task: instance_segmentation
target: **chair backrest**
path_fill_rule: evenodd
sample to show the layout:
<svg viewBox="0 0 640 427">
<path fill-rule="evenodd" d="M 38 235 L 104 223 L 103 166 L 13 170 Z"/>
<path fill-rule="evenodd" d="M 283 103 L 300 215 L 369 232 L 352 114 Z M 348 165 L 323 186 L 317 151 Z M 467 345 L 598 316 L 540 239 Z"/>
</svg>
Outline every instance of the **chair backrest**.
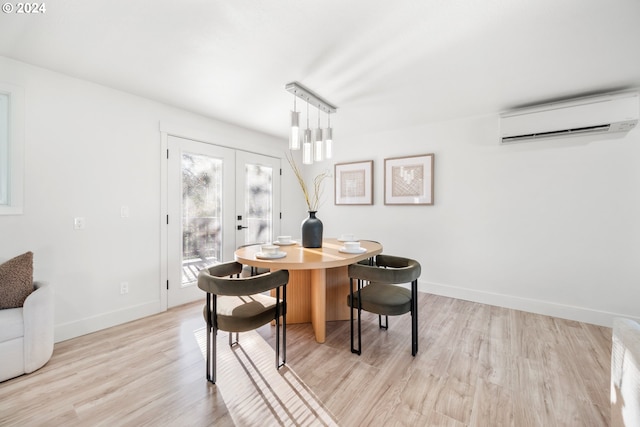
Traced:
<svg viewBox="0 0 640 427">
<path fill-rule="evenodd" d="M 238 278 L 229 276 L 240 274 L 243 265 L 234 261 L 220 264 L 214 266 L 200 271 L 198 277 L 198 287 L 202 290 L 209 293 L 217 295 L 239 296 L 252 295 L 273 289 L 288 283 L 289 273 L 286 269 L 250 277 L 242 277 Z"/>
<path fill-rule="evenodd" d="M 393 284 L 407 283 L 418 279 L 421 273 L 421 265 L 415 260 L 408 258 L 380 254 L 376 258 L 376 266 L 371 266 L 359 264 L 353 264 L 348 267 L 348 275 L 352 278 L 363 280 L 371 282 Z"/>
</svg>

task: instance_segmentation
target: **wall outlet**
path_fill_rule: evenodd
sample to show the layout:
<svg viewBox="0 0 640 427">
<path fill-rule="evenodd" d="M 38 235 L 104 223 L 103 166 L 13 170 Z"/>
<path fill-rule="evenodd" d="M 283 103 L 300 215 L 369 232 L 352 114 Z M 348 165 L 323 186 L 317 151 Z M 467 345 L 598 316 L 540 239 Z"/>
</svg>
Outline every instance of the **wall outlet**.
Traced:
<svg viewBox="0 0 640 427">
<path fill-rule="evenodd" d="M 75 218 L 74 219 L 74 229 L 77 230 L 81 230 L 85 229 L 86 225 L 86 222 L 84 217 L 77 217 Z"/>
<path fill-rule="evenodd" d="M 128 282 L 121 282 L 120 287 L 120 294 L 123 295 L 128 293 L 129 291 L 129 286 Z"/>
</svg>

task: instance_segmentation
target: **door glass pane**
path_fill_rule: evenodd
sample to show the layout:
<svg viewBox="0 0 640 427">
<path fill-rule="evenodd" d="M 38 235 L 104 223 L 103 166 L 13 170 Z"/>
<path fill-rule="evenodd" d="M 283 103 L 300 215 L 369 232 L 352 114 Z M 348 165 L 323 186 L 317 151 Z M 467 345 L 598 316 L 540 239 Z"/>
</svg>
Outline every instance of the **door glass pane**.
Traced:
<svg viewBox="0 0 640 427">
<path fill-rule="evenodd" d="M 245 244 L 261 242 L 267 243 L 272 241 L 272 214 L 273 168 L 256 164 L 245 164 L 245 187 L 244 217 L 247 219 L 246 223 Z"/>
<path fill-rule="evenodd" d="M 182 270 L 182 286 L 194 285 L 197 278 L 198 271 L 203 268 L 221 262 L 222 234 L 222 206 L 223 202 L 222 191 L 222 160 L 207 156 L 189 153 L 183 153 L 182 158 L 182 237 L 183 241 Z"/>
</svg>

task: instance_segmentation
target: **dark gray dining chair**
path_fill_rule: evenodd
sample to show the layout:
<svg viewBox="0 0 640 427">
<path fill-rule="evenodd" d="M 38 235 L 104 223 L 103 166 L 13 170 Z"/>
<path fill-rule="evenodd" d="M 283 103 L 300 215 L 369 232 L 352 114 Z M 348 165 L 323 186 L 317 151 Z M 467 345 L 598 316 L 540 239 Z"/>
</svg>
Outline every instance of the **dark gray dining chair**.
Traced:
<svg viewBox="0 0 640 427">
<path fill-rule="evenodd" d="M 218 330 L 229 332 L 229 345 L 232 346 L 238 343 L 238 333 L 256 329 L 261 326 L 275 320 L 276 336 L 275 364 L 277 370 L 286 363 L 286 287 L 290 275 L 286 269 L 249 277 L 240 277 L 243 265 L 234 261 L 220 264 L 200 271 L 198 278 L 198 287 L 206 293 L 206 302 L 203 312 L 207 329 L 206 378 L 212 383 L 216 383 L 216 336 Z M 282 357 L 280 360 L 280 318 L 282 318 Z M 275 289 L 275 297 L 262 293 Z M 236 335 L 235 341 L 231 338 L 234 331 Z"/>
<path fill-rule="evenodd" d="M 415 356 L 418 350 L 418 325 L 417 280 L 421 273 L 421 266 L 417 261 L 407 258 L 380 254 L 375 257 L 374 265 L 367 265 L 359 263 L 349 265 L 348 272 L 350 279 L 350 293 L 347 297 L 347 303 L 350 308 L 351 332 L 351 352 L 361 355 L 361 310 L 378 314 L 380 329 L 388 329 L 388 316 L 400 315 L 411 312 L 412 320 L 412 356 Z M 354 348 L 354 309 L 357 313 L 358 347 Z M 398 284 L 411 283 L 411 289 L 404 288 Z M 357 283 L 357 288 L 354 292 L 354 279 Z M 382 316 L 386 318 L 382 324 Z"/>
</svg>

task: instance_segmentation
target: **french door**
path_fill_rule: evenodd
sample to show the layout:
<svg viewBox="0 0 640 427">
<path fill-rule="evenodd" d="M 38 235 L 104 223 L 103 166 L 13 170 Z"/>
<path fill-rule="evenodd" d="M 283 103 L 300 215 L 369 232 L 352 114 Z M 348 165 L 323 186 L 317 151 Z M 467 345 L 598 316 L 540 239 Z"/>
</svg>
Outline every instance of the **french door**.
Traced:
<svg viewBox="0 0 640 427">
<path fill-rule="evenodd" d="M 167 198 L 168 223 L 167 228 L 167 273 L 168 283 L 167 306 L 172 307 L 202 298 L 204 294 L 197 286 L 197 277 L 199 270 L 223 262 L 233 260 L 233 253 L 238 246 L 251 243 L 270 242 L 279 231 L 280 201 L 280 159 L 270 157 L 168 135 Z"/>
<path fill-rule="evenodd" d="M 280 159 L 243 151 L 236 151 L 236 246 L 258 243 L 271 243 L 279 233 L 280 217 Z"/>
</svg>

